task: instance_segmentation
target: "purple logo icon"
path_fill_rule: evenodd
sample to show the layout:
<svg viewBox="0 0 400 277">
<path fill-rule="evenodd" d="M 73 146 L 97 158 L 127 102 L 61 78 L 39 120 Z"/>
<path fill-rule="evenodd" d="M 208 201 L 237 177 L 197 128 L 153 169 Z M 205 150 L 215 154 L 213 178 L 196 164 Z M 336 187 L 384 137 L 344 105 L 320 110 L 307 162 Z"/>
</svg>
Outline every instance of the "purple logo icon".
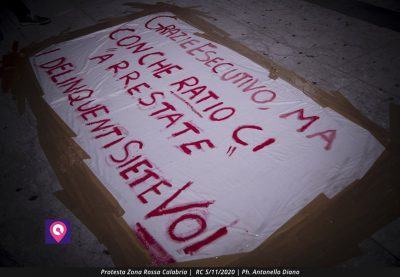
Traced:
<svg viewBox="0 0 400 277">
<path fill-rule="evenodd" d="M 65 244 L 70 243 L 70 225 L 68 221 L 63 219 L 46 219 L 45 222 L 45 243 L 48 244 Z"/>
</svg>

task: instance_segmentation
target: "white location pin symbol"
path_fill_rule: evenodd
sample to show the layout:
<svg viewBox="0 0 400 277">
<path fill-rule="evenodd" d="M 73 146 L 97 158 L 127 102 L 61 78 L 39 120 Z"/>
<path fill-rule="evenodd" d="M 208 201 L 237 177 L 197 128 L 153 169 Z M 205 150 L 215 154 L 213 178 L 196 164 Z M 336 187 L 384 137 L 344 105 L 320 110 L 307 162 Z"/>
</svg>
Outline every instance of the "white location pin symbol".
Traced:
<svg viewBox="0 0 400 277">
<path fill-rule="evenodd" d="M 58 244 L 63 239 L 66 234 L 68 230 L 66 225 L 63 222 L 59 221 L 54 221 L 50 226 L 49 230 L 51 235 L 56 241 Z"/>
</svg>

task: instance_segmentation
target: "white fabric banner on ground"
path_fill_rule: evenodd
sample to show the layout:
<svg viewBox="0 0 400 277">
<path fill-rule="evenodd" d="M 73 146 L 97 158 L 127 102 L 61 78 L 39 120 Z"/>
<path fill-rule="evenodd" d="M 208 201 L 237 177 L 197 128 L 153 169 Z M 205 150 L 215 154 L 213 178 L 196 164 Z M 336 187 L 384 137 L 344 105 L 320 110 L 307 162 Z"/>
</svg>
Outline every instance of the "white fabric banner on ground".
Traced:
<svg viewBox="0 0 400 277">
<path fill-rule="evenodd" d="M 231 50 L 194 34 L 200 31 L 178 19 L 171 12 L 151 15 L 65 42 L 52 45 L 31 58 L 31 63 L 44 93 L 44 99 L 77 135 L 76 142 L 92 157 L 85 162 L 118 201 L 125 211 L 124 218 L 157 262 L 164 263 L 212 257 L 253 250 L 320 193 L 332 197 L 349 184 L 363 176 L 385 148 L 367 131 L 329 108 L 323 108 L 297 89 L 281 79 L 269 79 L 269 71 Z"/>
</svg>

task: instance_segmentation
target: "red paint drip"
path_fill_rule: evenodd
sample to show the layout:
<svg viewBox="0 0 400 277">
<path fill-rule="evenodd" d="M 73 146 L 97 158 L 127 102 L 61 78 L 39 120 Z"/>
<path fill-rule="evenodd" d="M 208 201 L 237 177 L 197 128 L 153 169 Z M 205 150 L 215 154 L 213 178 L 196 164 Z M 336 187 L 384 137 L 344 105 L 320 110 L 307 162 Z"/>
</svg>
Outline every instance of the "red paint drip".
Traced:
<svg viewBox="0 0 400 277">
<path fill-rule="evenodd" d="M 140 223 L 137 223 L 136 226 L 135 230 L 134 230 L 137 237 L 142 244 L 148 251 L 153 260 L 154 265 L 159 265 L 175 263 L 176 261 L 156 240 Z"/>
<path fill-rule="evenodd" d="M 201 118 L 203 118 L 203 117 L 200 112 L 199 112 L 187 101 L 178 95 L 176 94 L 172 91 L 170 91 L 172 95 L 173 95 L 184 103 L 197 115 Z"/>
</svg>

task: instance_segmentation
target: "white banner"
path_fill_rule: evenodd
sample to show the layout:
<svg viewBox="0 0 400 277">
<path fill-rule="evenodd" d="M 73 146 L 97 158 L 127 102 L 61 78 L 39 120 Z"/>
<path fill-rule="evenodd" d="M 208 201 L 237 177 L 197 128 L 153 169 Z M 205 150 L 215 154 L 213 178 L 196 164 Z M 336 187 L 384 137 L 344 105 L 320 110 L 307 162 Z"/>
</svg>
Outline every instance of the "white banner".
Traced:
<svg viewBox="0 0 400 277">
<path fill-rule="evenodd" d="M 369 132 L 330 109 L 321 107 L 297 89 L 281 79 L 269 79 L 269 71 L 229 49 L 195 35 L 198 30 L 168 13 L 155 14 L 48 47 L 30 59 L 44 94 L 44 99 L 77 135 L 76 142 L 92 157 L 85 162 L 118 201 L 125 211 L 124 218 L 157 262 L 164 263 L 204 258 L 249 251 L 253 250 L 320 193 L 331 197 L 367 172 L 384 148 Z"/>
</svg>

